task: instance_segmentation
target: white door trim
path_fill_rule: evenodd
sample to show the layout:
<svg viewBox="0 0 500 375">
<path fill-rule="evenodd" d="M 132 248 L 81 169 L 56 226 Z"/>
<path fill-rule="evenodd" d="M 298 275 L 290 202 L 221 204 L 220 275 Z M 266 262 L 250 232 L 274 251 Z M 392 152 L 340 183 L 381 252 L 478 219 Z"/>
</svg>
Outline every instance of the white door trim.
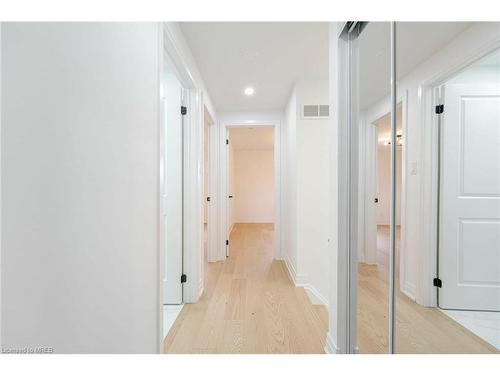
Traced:
<svg viewBox="0 0 500 375">
<path fill-rule="evenodd" d="M 162 23 L 160 29 L 160 55 L 159 82 L 162 81 L 164 58 L 166 53 L 175 67 L 177 77 L 186 90 L 186 98 L 187 114 L 184 120 L 184 216 L 183 220 L 184 230 L 184 259 L 183 264 L 184 272 L 187 276 L 187 281 L 183 286 L 183 303 L 197 303 L 200 291 L 201 256 L 203 249 L 203 228 L 200 224 L 203 217 L 203 173 L 203 142 L 203 113 L 204 99 L 201 91 L 196 85 L 188 69 L 182 53 L 173 34 L 167 24 Z M 158 319 L 159 351 L 161 351 L 163 343 L 163 287 L 162 283 L 164 271 L 165 252 L 164 245 L 164 221 L 162 213 L 162 201 L 160 196 L 158 203 L 159 220 L 158 225 L 158 254 L 159 270 Z M 164 117 L 162 112 L 160 124 L 159 141 L 162 146 L 165 134 L 163 130 L 164 122 Z M 161 169 L 159 175 L 159 189 L 160 195 L 162 190 Z M 162 161 L 164 150 L 161 146 L 159 157 Z"/>
<path fill-rule="evenodd" d="M 219 217 L 220 217 L 218 239 L 216 248 L 212 248 L 209 254 L 209 261 L 221 261 L 226 259 L 227 215 L 227 200 L 228 168 L 227 169 L 228 154 L 226 144 L 226 134 L 228 128 L 247 127 L 250 125 L 255 128 L 260 127 L 272 127 L 275 129 L 274 152 L 275 172 L 274 219 L 274 259 L 282 259 L 281 244 L 281 173 L 281 129 L 280 125 L 281 121 L 272 118 L 268 120 L 254 120 L 250 118 L 246 120 L 239 119 L 235 121 L 228 119 L 219 122 L 219 140 L 217 149 L 211 150 L 211 158 L 215 159 L 218 153 L 218 170 L 219 182 L 216 196 L 214 196 L 214 201 L 217 202 Z"/>
<path fill-rule="evenodd" d="M 422 203 L 420 220 L 422 228 L 422 235 L 423 241 L 421 263 L 419 264 L 418 283 L 416 298 L 417 303 L 427 306 L 437 307 L 437 293 L 432 281 L 437 271 L 437 253 L 438 197 L 438 118 L 434 112 L 435 105 L 439 104 L 439 89 L 441 85 L 476 61 L 487 55 L 500 47 L 500 34 L 488 42 L 478 45 L 476 49 L 465 56 L 454 65 L 422 81 L 418 91 L 423 94 L 419 97 L 418 110 L 422 126 L 421 145 L 421 154 L 423 159 L 421 163 L 422 169 L 421 203 Z"/>
<path fill-rule="evenodd" d="M 350 197 L 353 191 L 349 184 L 350 174 L 350 167 L 348 154 L 350 145 L 346 141 L 349 137 L 349 118 L 350 114 L 349 89 L 350 66 L 349 61 L 351 51 L 347 35 L 346 22 L 330 23 L 330 65 L 329 69 L 330 91 L 330 108 L 337 108 L 332 114 L 329 120 L 331 152 L 330 156 L 331 164 L 330 184 L 332 192 L 331 207 L 332 214 L 331 233 L 331 263 L 333 270 L 330 281 L 329 310 L 337 312 L 329 320 L 329 329 L 326 348 L 327 352 L 344 353 L 354 353 L 356 349 L 356 323 L 355 316 L 357 296 L 357 288 L 350 288 L 353 284 L 353 266 L 357 265 L 357 260 L 353 262 L 353 257 L 358 255 L 350 253 L 353 247 L 349 237 L 349 228 L 356 224 L 351 222 L 349 218 L 350 204 Z M 352 167 L 357 174 L 357 166 Z M 353 193 L 357 194 L 356 188 Z"/>
<path fill-rule="evenodd" d="M 201 200 L 202 203 L 201 224 L 202 241 L 204 241 L 205 232 L 204 223 L 205 212 L 204 207 L 207 197 L 212 197 L 207 209 L 207 256 L 216 245 L 217 231 L 218 227 L 217 220 L 217 212 L 216 207 L 213 203 L 213 193 L 216 189 L 216 179 L 213 172 L 216 171 L 216 160 L 213 160 L 211 151 L 213 147 L 213 139 L 218 137 L 215 136 L 216 127 L 215 122 L 203 102 L 202 107 L 203 120 L 202 121 L 203 126 L 202 137 L 202 151 L 203 159 L 201 165 L 201 176 L 205 177 L 205 155 L 204 151 L 205 143 L 205 126 L 208 126 L 208 147 L 209 151 L 208 158 L 208 190 L 205 192 L 205 182 L 203 179 L 203 186 Z M 202 242 L 200 265 L 199 284 L 199 291 L 198 295 L 201 296 L 204 289 L 204 285 L 205 263 L 204 242 Z"/>
</svg>

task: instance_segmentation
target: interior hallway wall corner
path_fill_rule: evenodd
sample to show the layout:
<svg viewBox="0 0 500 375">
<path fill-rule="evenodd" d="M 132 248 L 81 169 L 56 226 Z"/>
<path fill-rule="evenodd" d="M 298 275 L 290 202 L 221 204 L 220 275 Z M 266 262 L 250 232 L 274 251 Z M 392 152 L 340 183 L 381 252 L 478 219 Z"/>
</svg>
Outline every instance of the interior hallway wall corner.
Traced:
<svg viewBox="0 0 500 375">
<path fill-rule="evenodd" d="M 284 135 L 286 147 L 285 165 L 287 182 L 285 196 L 287 209 L 289 213 L 285 236 L 285 260 L 296 285 L 304 286 L 313 303 L 328 304 L 329 284 L 329 240 L 330 222 L 329 206 L 330 200 L 329 181 L 329 153 L 328 120 L 324 118 L 305 119 L 302 114 L 302 106 L 309 104 L 329 104 L 328 79 L 322 80 L 300 80 L 296 82 L 285 113 Z"/>
</svg>

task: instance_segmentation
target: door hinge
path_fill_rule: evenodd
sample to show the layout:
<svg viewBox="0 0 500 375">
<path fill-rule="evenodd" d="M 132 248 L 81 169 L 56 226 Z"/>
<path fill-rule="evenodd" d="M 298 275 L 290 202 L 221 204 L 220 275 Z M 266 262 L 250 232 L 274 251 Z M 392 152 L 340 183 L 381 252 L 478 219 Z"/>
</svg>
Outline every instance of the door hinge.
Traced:
<svg viewBox="0 0 500 375">
<path fill-rule="evenodd" d="M 207 197 L 206 199 L 208 203 L 209 202 L 211 201 L 211 197 Z"/>
<path fill-rule="evenodd" d="M 438 114 L 440 114 L 444 112 L 444 105 L 442 104 L 438 105 L 436 105 L 435 109 L 435 113 Z"/>
<path fill-rule="evenodd" d="M 226 240 L 226 246 L 230 245 L 229 244 L 229 240 Z"/>
<path fill-rule="evenodd" d="M 229 143 L 229 139 L 226 139 L 226 145 L 230 144 Z"/>
<path fill-rule="evenodd" d="M 187 107 L 185 106 L 181 106 L 181 115 L 186 115 L 187 113 Z"/>
<path fill-rule="evenodd" d="M 442 286 L 442 280 L 439 278 L 434 278 L 433 281 L 433 286 L 441 288 Z"/>
<path fill-rule="evenodd" d="M 181 283 L 185 283 L 187 282 L 187 278 L 186 274 L 182 274 L 181 277 Z"/>
</svg>

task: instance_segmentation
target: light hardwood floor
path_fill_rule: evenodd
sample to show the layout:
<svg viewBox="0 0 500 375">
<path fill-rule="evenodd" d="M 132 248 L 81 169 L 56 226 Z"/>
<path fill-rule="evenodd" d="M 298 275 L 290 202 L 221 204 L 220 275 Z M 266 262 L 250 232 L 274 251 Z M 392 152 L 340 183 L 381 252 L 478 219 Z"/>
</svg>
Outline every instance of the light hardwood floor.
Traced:
<svg viewBox="0 0 500 375">
<path fill-rule="evenodd" d="M 185 305 L 164 342 L 164 352 L 169 353 L 324 353 L 324 349 L 328 320 L 326 308 L 320 305 L 312 305 L 303 288 L 298 288 L 293 285 L 283 262 L 274 260 L 272 255 L 273 229 L 272 224 L 236 224 L 231 236 L 231 255 L 225 262 L 205 263 L 205 290 L 198 303 Z"/>
<path fill-rule="evenodd" d="M 427 308 L 417 304 L 398 290 L 396 304 L 396 353 L 499 353 L 496 349 L 457 323 L 435 308 Z M 359 264 L 358 277 L 358 344 L 360 353 L 387 353 L 388 347 L 388 309 L 387 300 L 388 292 L 387 263 L 388 252 L 384 250 L 388 247 L 388 228 L 380 227 L 378 231 L 378 241 L 379 253 L 376 258 L 380 265 L 373 265 Z"/>
</svg>

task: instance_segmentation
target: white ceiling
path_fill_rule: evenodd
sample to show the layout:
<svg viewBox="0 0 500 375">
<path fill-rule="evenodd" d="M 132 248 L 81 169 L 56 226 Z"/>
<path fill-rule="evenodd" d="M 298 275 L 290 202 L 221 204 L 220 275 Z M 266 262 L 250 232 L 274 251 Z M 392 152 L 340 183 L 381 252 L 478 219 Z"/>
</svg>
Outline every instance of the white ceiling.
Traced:
<svg viewBox="0 0 500 375">
<path fill-rule="evenodd" d="M 218 111 L 244 111 L 274 109 L 284 109 L 289 98 L 293 83 L 298 79 L 324 79 L 328 77 L 328 23 L 238 22 L 187 22 L 180 25 L 195 58 L 212 100 Z M 390 93 L 390 28 L 388 22 L 370 22 L 359 38 L 360 54 L 360 108 L 366 108 Z M 471 24 L 466 22 L 399 22 L 397 26 L 397 58 L 398 78 L 404 77 L 417 66 L 437 52 Z M 249 98 L 242 93 L 246 86 L 255 87 L 255 95 Z"/>
<path fill-rule="evenodd" d="M 365 108 L 383 98 L 390 93 L 390 24 L 386 22 L 370 22 L 363 31 L 359 38 L 360 80 L 360 107 Z M 397 66 L 398 78 L 404 77 L 416 67 L 441 49 L 472 24 L 465 22 L 397 22 Z"/>
<path fill-rule="evenodd" d="M 189 22 L 180 24 L 184 35 L 191 49 L 215 107 L 219 111 L 282 110 L 286 105 L 294 82 L 298 79 L 328 79 L 328 23 L 236 22 Z M 243 94 L 243 89 L 249 85 L 255 88 L 255 95 L 249 98 Z"/>
<path fill-rule="evenodd" d="M 236 150 L 272 150 L 274 147 L 274 128 L 268 127 L 264 128 L 250 127 L 248 128 L 233 128 L 229 130 L 229 137 L 232 147 Z"/>
</svg>

